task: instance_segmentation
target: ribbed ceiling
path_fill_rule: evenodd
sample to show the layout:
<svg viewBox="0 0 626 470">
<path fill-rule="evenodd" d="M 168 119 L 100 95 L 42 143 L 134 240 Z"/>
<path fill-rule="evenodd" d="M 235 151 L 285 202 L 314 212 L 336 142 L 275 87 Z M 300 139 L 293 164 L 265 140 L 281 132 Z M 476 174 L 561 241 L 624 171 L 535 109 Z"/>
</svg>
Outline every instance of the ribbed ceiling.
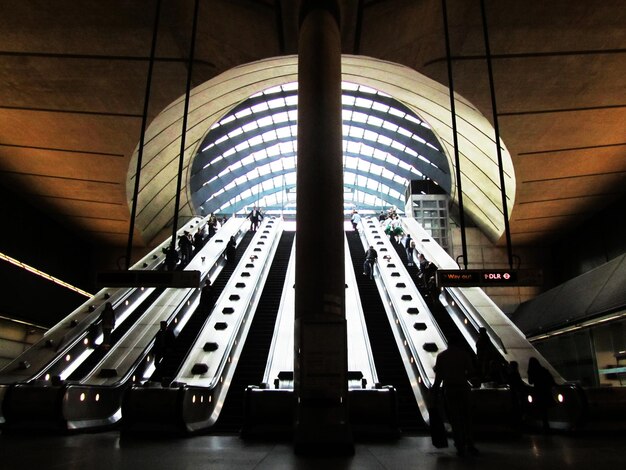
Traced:
<svg viewBox="0 0 626 470">
<path fill-rule="evenodd" d="M 237 106 L 210 129 L 193 161 L 189 183 L 194 209 L 199 212 L 232 214 L 247 210 L 247 206 L 254 204 L 269 212 L 286 213 L 295 212 L 297 127 L 297 83 L 289 83 L 259 92 Z M 405 203 L 404 196 L 410 180 L 431 178 L 449 194 L 451 182 L 447 159 L 429 126 L 401 103 L 388 95 L 367 87 L 345 82 L 342 86 L 344 177 L 344 205 L 346 212 L 355 209 L 374 212 L 392 205 L 402 211 Z"/>
</svg>

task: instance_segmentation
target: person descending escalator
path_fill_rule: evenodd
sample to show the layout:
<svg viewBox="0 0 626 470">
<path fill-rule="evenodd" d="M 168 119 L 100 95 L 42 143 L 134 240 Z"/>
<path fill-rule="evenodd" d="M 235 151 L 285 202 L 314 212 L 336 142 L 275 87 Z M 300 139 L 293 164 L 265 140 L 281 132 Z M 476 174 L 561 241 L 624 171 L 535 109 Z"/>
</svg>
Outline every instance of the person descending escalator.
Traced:
<svg viewBox="0 0 626 470">
<path fill-rule="evenodd" d="M 249 218 L 251 223 L 250 230 L 254 232 L 258 229 L 260 221 L 263 219 L 263 215 L 259 209 L 255 206 L 247 216 L 246 218 Z"/>
</svg>

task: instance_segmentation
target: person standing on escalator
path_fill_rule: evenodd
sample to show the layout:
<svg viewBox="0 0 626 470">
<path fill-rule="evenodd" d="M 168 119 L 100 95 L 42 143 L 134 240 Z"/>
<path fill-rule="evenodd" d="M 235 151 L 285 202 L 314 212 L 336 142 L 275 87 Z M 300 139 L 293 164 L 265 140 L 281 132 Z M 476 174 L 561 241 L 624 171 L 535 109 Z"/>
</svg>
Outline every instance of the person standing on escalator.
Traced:
<svg viewBox="0 0 626 470">
<path fill-rule="evenodd" d="M 414 266 L 413 257 L 413 253 L 416 247 L 414 239 L 412 238 L 410 234 L 407 234 L 404 243 L 407 259 L 407 266 Z"/>
<path fill-rule="evenodd" d="M 102 345 L 105 349 L 109 349 L 111 345 L 112 332 L 115 327 L 116 319 L 115 312 L 111 303 L 112 302 L 106 302 L 105 306 L 101 314 L 101 325 L 103 336 Z"/>
<path fill-rule="evenodd" d="M 496 384 L 501 384 L 506 380 L 505 376 L 507 364 L 489 337 L 485 327 L 480 327 L 478 338 L 476 342 L 476 356 L 478 372 L 482 383 L 489 382 Z"/>
<path fill-rule="evenodd" d="M 154 349 L 155 361 L 155 365 L 159 365 L 163 358 L 165 356 L 173 349 L 176 338 L 176 336 L 172 328 L 169 328 L 167 321 L 160 321 L 160 328 L 155 337 Z"/>
<path fill-rule="evenodd" d="M 211 213 L 207 223 L 208 229 L 208 238 L 211 238 L 216 234 L 218 222 L 216 216 L 212 213 Z"/>
<path fill-rule="evenodd" d="M 201 289 L 199 304 L 199 308 L 204 318 L 207 318 L 211 312 L 215 302 L 214 294 L 211 282 L 207 275 L 204 287 Z"/>
<path fill-rule="evenodd" d="M 186 230 L 183 235 L 179 236 L 179 245 L 181 252 L 181 263 L 183 267 L 187 265 L 191 260 L 193 253 L 193 244 L 189 234 Z"/>
<path fill-rule="evenodd" d="M 358 226 L 361 221 L 361 217 L 358 212 L 359 211 L 354 210 L 351 217 L 351 221 L 353 228 L 354 232 L 358 230 Z"/>
<path fill-rule="evenodd" d="M 365 260 L 363 266 L 363 270 L 364 270 L 363 274 L 367 276 L 371 279 L 374 279 L 374 266 L 376 262 L 377 258 L 377 251 L 372 247 L 374 246 L 369 246 L 369 247 L 365 254 Z"/>
<path fill-rule="evenodd" d="M 231 264 L 235 262 L 236 250 L 236 244 L 234 236 L 231 236 L 227 244 L 225 252 L 226 252 L 226 258 L 228 263 Z"/>
</svg>

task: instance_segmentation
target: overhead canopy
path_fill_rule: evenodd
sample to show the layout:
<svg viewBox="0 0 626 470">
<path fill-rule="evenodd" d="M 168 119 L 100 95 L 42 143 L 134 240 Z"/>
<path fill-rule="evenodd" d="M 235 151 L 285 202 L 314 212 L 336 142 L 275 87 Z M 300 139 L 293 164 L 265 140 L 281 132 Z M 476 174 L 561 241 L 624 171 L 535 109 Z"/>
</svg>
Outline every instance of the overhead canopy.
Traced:
<svg viewBox="0 0 626 470">
<path fill-rule="evenodd" d="M 200 205 L 206 211 L 236 211 L 263 199 L 271 206 L 278 204 L 277 194 L 290 189 L 295 183 L 295 107 L 293 85 L 297 79 L 297 56 L 289 56 L 264 60 L 234 68 L 193 89 L 190 102 L 181 201 L 181 215 L 197 214 Z M 404 198 L 401 190 L 409 179 L 430 178 L 442 186 L 456 202 L 456 193 L 449 97 L 447 88 L 404 66 L 359 56 L 344 56 L 342 62 L 343 81 L 348 84 L 344 92 L 344 176 L 347 192 L 352 190 L 351 203 L 363 208 L 382 204 L 395 205 Z M 465 212 L 491 239 L 498 239 L 504 228 L 494 133 L 490 124 L 470 103 L 456 95 L 457 122 Z M 147 240 L 153 238 L 173 217 L 184 96 L 158 115 L 148 128 L 143 160 L 138 207 L 137 224 Z M 506 188 L 509 210 L 513 205 L 511 199 L 515 192 L 514 175 L 510 155 L 501 141 Z M 135 151 L 127 179 L 127 196 L 131 202 L 137 151 Z M 268 105 L 272 98 L 282 110 L 275 115 Z M 402 123 L 398 118 L 391 109 L 404 114 Z M 411 137 L 398 131 L 400 127 Z"/>
</svg>

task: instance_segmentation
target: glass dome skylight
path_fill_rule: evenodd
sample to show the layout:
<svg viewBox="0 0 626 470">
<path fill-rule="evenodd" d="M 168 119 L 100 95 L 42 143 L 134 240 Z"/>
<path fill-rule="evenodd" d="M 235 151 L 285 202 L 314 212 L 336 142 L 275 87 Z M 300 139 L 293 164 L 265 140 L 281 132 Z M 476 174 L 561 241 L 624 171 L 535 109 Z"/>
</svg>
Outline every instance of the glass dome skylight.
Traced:
<svg viewBox="0 0 626 470">
<path fill-rule="evenodd" d="M 254 95 L 237 106 L 210 129 L 193 161 L 190 177 L 192 202 L 198 213 L 242 213 L 255 204 L 268 213 L 295 213 L 297 122 L 297 82 L 270 88 Z M 344 193 L 344 207 L 347 212 L 355 208 L 363 212 L 377 211 L 393 206 L 403 211 L 405 192 L 411 180 L 431 179 L 449 193 L 451 182 L 447 160 L 434 134 L 428 125 L 401 103 L 388 95 L 367 87 L 344 82 L 342 87 Z"/>
</svg>

